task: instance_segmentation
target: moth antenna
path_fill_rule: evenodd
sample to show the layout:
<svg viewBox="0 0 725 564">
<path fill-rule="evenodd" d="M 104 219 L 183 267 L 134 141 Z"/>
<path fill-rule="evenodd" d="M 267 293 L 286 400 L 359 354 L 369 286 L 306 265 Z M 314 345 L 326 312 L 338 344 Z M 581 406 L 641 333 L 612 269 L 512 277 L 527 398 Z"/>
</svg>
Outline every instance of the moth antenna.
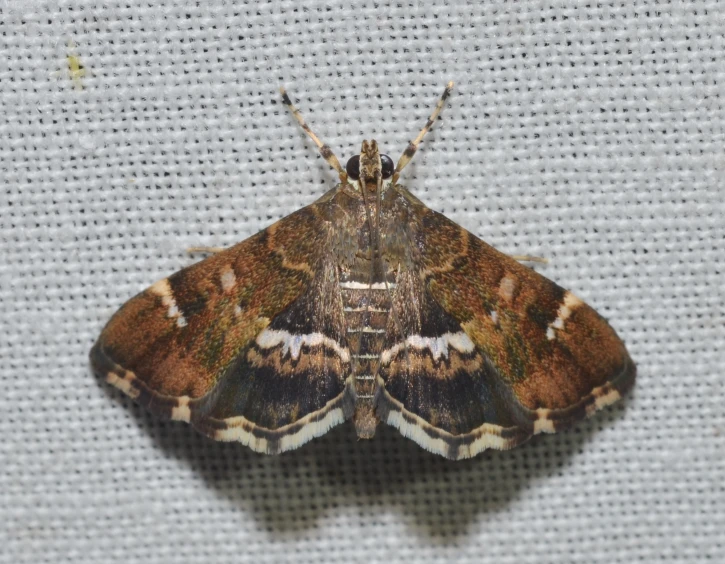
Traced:
<svg viewBox="0 0 725 564">
<path fill-rule="evenodd" d="M 380 230 L 382 203 L 382 177 L 380 173 L 377 177 L 376 198 L 376 248 L 378 249 L 378 253 L 380 252 L 379 248 L 380 244 Z"/>
<path fill-rule="evenodd" d="M 186 252 L 190 254 L 201 253 L 217 254 L 225 250 L 225 248 L 221 247 L 198 246 L 196 247 L 190 247 L 186 249 Z"/>
<path fill-rule="evenodd" d="M 371 248 L 373 252 L 377 249 L 376 242 L 377 240 L 376 235 L 377 231 L 373 223 L 372 217 L 371 215 L 367 198 L 368 194 L 365 178 L 360 177 L 359 181 L 360 183 L 360 192 L 362 196 L 366 213 L 366 217 L 370 234 L 369 240 L 370 239 Z M 372 284 L 374 268 L 374 260 L 371 255 L 371 261 L 370 278 L 369 283 Z M 381 192 L 378 189 L 378 194 Z"/>
<path fill-rule="evenodd" d="M 512 259 L 522 262 L 534 262 L 544 264 L 549 264 L 549 260 L 548 258 L 529 255 L 510 255 Z"/>
<path fill-rule="evenodd" d="M 419 145 L 424 136 L 428 132 L 440 113 L 446 100 L 449 96 L 454 85 L 454 81 L 450 81 L 438 101 L 435 108 L 428 119 L 425 125 L 415 139 L 411 141 L 399 159 L 395 169 L 392 181 L 393 185 L 396 184 L 402 170 L 411 160 L 416 152 Z"/>
<path fill-rule="evenodd" d="M 347 183 L 347 173 L 340 164 L 337 158 L 329 147 L 321 141 L 306 123 L 298 109 L 292 103 L 284 87 L 280 87 L 280 91 L 283 103 L 290 111 L 295 119 L 316 145 L 320 153 L 329 165 L 338 172 L 340 179 L 343 184 Z"/>
</svg>

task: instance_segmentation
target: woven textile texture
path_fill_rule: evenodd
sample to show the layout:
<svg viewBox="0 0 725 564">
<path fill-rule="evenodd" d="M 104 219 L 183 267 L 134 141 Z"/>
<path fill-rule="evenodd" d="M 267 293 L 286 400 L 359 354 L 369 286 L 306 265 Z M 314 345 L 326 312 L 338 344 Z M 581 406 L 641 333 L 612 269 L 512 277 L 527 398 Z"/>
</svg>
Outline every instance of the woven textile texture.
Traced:
<svg viewBox="0 0 725 564">
<path fill-rule="evenodd" d="M 540 563 L 725 562 L 725 3 L 717 0 L 548 0 L 464 2 L 381 1 L 45 2 L 30 0 L 0 6 L 0 326 L 0 563 L 208 562 L 221 563 L 431 562 Z M 552 261 L 535 269 L 578 294 L 611 321 L 639 366 L 639 378 L 630 397 L 565 433 L 540 437 L 510 452 L 487 452 L 472 460 L 449 463 L 382 426 L 373 441 L 358 442 L 349 423 L 291 453 L 273 458 L 203 438 L 184 424 L 158 420 L 91 373 L 87 353 L 106 321 L 124 301 L 153 282 L 201 258 L 185 253 L 188 246 L 230 246 L 322 195 L 337 179 L 281 103 L 278 89 L 283 83 L 313 128 L 344 162 L 370 137 L 395 159 L 416 135 L 448 79 L 457 82 L 452 97 L 401 180 L 416 196 L 506 253 L 543 255 Z"/>
</svg>

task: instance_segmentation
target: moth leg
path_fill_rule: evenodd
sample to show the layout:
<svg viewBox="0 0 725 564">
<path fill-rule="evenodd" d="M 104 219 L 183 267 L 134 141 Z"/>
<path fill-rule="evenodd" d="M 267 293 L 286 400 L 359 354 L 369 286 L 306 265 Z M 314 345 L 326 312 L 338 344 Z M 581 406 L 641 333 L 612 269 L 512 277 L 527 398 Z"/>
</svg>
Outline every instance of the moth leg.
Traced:
<svg viewBox="0 0 725 564">
<path fill-rule="evenodd" d="M 219 253 L 225 250 L 223 247 L 212 247 L 201 246 L 197 247 L 191 247 L 186 249 L 186 252 L 190 254 L 197 253 L 207 253 L 214 254 Z"/>
<path fill-rule="evenodd" d="M 399 159 L 395 169 L 392 182 L 396 183 L 403 168 L 409 163 L 416 152 L 419 145 L 424 135 L 428 132 L 440 113 L 446 100 L 449 96 L 454 85 L 453 80 L 447 84 L 443 93 L 437 103 L 435 108 L 428 119 L 425 125 L 415 139 L 411 141 Z"/>
<path fill-rule="evenodd" d="M 510 258 L 522 262 L 534 262 L 544 264 L 548 264 L 549 260 L 548 258 L 529 255 L 510 255 Z"/>
<path fill-rule="evenodd" d="M 337 158 L 329 147 L 323 143 L 319 139 L 306 123 L 298 109 L 293 105 L 283 86 L 279 88 L 281 92 L 283 104 L 289 109 L 293 116 L 303 129 L 317 146 L 321 155 L 332 168 L 338 172 L 340 180 L 343 184 L 347 184 L 347 173 L 340 164 Z"/>
</svg>

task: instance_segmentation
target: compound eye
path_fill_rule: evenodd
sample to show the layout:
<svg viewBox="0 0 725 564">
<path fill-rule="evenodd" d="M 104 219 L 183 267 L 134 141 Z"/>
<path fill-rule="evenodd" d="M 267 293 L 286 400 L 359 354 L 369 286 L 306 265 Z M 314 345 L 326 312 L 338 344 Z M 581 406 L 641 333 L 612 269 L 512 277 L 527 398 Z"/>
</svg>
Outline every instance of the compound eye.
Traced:
<svg viewBox="0 0 725 564">
<path fill-rule="evenodd" d="M 346 171 L 350 179 L 354 180 L 358 180 L 360 175 L 360 155 L 355 155 L 349 159 L 346 165 Z"/>
<path fill-rule="evenodd" d="M 380 156 L 381 162 L 381 166 L 382 170 L 381 171 L 383 179 L 388 179 L 393 175 L 394 171 L 394 164 L 392 159 L 387 155 L 384 154 Z"/>
</svg>

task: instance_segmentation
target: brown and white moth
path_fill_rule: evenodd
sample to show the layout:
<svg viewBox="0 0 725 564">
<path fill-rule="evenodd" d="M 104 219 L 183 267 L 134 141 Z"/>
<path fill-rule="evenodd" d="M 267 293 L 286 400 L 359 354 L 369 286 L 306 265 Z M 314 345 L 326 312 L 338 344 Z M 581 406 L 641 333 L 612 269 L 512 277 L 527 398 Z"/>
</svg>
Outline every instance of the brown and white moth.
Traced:
<svg viewBox="0 0 725 564">
<path fill-rule="evenodd" d="M 397 179 L 438 115 L 454 84 L 449 83 L 428 121 L 397 162 L 379 153 L 376 141 L 363 141 L 360 155 L 350 159 L 344 170 L 331 150 L 314 135 L 282 88 L 282 100 L 318 147 L 323 157 L 339 173 L 340 183 L 316 201 L 244 241 L 163 279 L 127 302 L 110 320 L 89 355 L 96 373 L 157 414 L 191 423 L 200 432 L 216 440 L 242 442 L 258 452 L 277 453 L 296 448 L 351 417 L 359 438 L 371 438 L 382 420 L 430 451 L 454 460 L 471 457 L 488 448 L 510 449 L 538 433 L 558 431 L 616 401 L 634 382 L 636 369 L 621 340 L 603 318 L 574 295 L 489 245 L 416 199 Z"/>
</svg>

